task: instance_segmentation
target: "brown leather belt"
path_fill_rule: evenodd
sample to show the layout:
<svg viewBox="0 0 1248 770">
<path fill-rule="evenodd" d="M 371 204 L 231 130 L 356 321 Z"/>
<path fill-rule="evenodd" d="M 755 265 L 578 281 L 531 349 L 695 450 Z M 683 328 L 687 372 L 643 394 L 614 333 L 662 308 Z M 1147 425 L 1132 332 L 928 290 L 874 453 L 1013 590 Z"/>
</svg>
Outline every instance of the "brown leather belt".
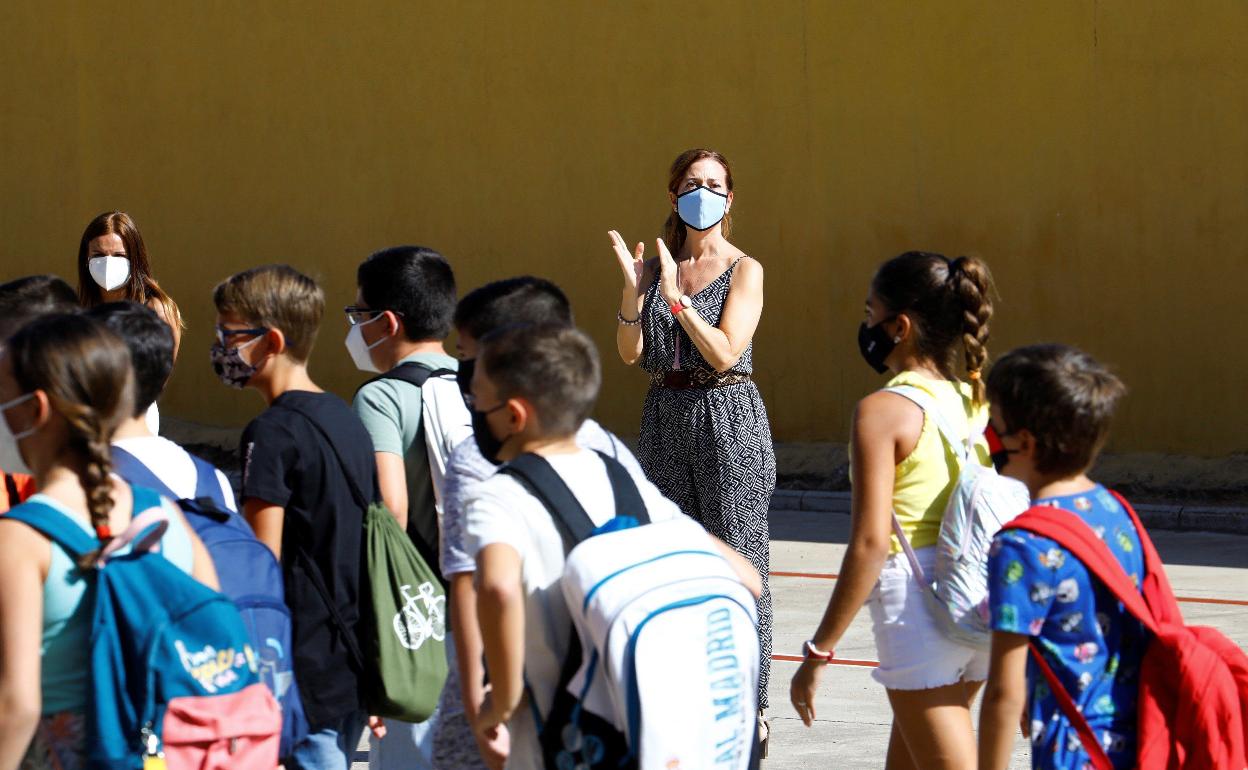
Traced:
<svg viewBox="0 0 1248 770">
<path fill-rule="evenodd" d="M 751 377 L 747 374 L 736 372 L 719 373 L 703 369 L 693 369 L 651 373 L 651 385 L 672 390 L 705 389 L 710 389 L 751 382 Z"/>
</svg>

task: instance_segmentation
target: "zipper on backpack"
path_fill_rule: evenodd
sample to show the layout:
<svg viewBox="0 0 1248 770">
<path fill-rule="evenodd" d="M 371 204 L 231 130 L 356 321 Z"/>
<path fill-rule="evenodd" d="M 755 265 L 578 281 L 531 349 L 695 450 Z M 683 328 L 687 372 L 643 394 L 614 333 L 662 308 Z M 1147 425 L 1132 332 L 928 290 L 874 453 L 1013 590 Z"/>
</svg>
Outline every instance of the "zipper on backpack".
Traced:
<svg viewBox="0 0 1248 770">
<path fill-rule="evenodd" d="M 153 724 L 149 722 L 144 725 L 141 731 L 141 737 L 144 747 L 143 770 L 167 770 L 164 752 L 160 748 L 160 740 L 154 731 Z"/>
</svg>

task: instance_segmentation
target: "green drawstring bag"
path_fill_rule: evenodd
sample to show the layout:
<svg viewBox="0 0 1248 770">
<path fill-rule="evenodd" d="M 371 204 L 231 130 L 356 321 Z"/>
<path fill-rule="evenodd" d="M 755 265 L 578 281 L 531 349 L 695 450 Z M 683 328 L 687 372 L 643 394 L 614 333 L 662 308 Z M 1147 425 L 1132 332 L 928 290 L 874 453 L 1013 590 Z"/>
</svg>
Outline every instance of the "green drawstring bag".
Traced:
<svg viewBox="0 0 1248 770">
<path fill-rule="evenodd" d="M 369 664 L 375 675 L 367 700 L 370 713 L 410 722 L 424 722 L 434 712 L 447 677 L 446 634 L 446 597 L 442 585 L 388 509 L 381 502 L 368 505 L 365 517 L 365 554 L 372 609 L 361 622 L 368 624 L 365 639 L 372 641 Z"/>
<path fill-rule="evenodd" d="M 448 672 L 446 652 L 446 597 L 442 584 L 383 502 L 369 501 L 349 472 L 331 437 L 311 416 L 294 407 L 287 407 L 307 419 L 326 440 L 341 467 L 354 500 L 364 512 L 364 565 L 367 575 L 367 604 L 354 634 L 347 628 L 331 599 L 320 573 L 310 558 L 299 552 L 308 574 L 363 672 L 366 690 L 364 700 L 370 714 L 410 722 L 427 721 L 437 706 Z"/>
</svg>

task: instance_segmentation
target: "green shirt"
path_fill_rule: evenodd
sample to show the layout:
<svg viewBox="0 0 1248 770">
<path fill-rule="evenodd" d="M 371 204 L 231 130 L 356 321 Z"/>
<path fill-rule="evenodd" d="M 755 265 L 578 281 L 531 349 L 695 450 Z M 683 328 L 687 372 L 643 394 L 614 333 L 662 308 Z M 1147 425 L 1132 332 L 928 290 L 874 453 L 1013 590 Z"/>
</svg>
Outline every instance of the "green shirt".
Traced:
<svg viewBox="0 0 1248 770">
<path fill-rule="evenodd" d="M 403 458 L 408 496 L 408 519 L 407 532 L 427 562 L 437 570 L 439 562 L 439 528 L 427 449 L 422 429 L 422 395 L 420 387 L 404 381 L 387 379 L 370 382 L 361 387 L 353 399 L 353 408 L 372 439 L 375 451 L 394 454 Z M 458 361 L 448 355 L 433 353 L 415 353 L 400 360 L 395 367 L 411 362 L 435 369 L 458 370 Z"/>
</svg>

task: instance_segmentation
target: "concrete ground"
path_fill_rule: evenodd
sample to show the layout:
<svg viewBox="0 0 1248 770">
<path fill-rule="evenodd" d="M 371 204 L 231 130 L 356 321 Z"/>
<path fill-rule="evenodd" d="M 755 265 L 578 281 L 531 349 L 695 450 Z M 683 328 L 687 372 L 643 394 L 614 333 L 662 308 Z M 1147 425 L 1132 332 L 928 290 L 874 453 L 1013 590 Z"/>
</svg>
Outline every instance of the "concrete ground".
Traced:
<svg viewBox="0 0 1248 770">
<path fill-rule="evenodd" d="M 809 770 L 815 768 L 882 768 L 892 718 L 883 688 L 872 680 L 870 664 L 876 660 L 868 615 L 861 612 L 836 650 L 838 658 L 857 661 L 859 665 L 836 665 L 825 674 L 816 707 L 818 722 L 807 730 L 789 705 L 788 684 L 797 663 L 780 659 L 773 663 L 770 716 L 773 730 L 770 756 L 763 766 L 775 770 Z M 772 587 L 776 609 L 775 654 L 794 658 L 817 624 L 833 586 L 831 575 L 839 570 L 849 531 L 849 517 L 843 513 L 772 510 Z M 1195 532 L 1156 531 L 1152 533 L 1188 623 L 1216 626 L 1242 647 L 1248 648 L 1248 536 Z M 1021 737 L 1017 744 L 1012 768 L 1030 768 L 1029 751 Z M 367 760 L 367 741 L 355 759 Z M 367 768 L 366 761 L 357 761 L 353 768 Z"/>
</svg>

